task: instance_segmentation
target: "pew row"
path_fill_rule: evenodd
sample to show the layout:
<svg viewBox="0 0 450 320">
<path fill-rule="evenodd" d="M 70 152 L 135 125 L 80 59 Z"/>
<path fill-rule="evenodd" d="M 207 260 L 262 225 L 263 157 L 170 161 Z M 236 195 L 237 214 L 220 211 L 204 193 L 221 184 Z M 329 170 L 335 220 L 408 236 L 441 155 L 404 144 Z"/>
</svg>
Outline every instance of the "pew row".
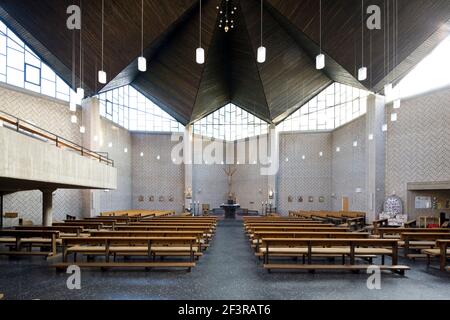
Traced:
<svg viewBox="0 0 450 320">
<path fill-rule="evenodd" d="M 311 271 L 318 270 L 348 270 L 353 271 L 366 269 L 372 265 L 360 265 L 356 264 L 356 258 L 360 255 L 373 255 L 382 257 L 382 265 L 378 266 L 383 270 L 387 270 L 404 275 L 405 271 L 410 269 L 408 266 L 398 265 L 398 244 L 396 240 L 382 239 L 324 239 L 272 238 L 263 238 L 260 250 L 263 254 L 264 265 L 262 266 L 269 272 L 274 269 L 288 269 L 307 270 Z M 342 265 L 320 264 L 313 264 L 312 259 L 316 254 L 320 255 L 324 254 L 341 255 L 344 259 Z M 306 263 L 300 264 L 271 263 L 270 259 L 273 254 L 282 254 L 285 256 L 297 257 L 300 255 L 306 258 Z M 392 261 L 390 266 L 384 265 L 384 256 L 390 256 Z M 345 265 L 345 256 L 349 257 L 350 263 Z"/>
</svg>

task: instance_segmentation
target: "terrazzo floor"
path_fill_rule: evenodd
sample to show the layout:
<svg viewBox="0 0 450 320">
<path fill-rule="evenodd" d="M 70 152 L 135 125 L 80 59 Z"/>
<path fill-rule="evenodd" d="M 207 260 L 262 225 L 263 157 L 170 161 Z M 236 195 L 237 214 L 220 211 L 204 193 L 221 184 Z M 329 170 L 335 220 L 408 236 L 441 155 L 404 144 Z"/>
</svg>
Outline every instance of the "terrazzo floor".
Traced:
<svg viewBox="0 0 450 320">
<path fill-rule="evenodd" d="M 265 300 L 312 299 L 433 299 L 450 299 L 450 274 L 441 272 L 432 268 L 428 269 L 424 263 L 400 260 L 400 263 L 409 265 L 413 268 L 404 277 L 389 273 L 382 273 L 381 290 L 369 290 L 366 285 L 368 275 L 364 273 L 356 274 L 341 272 L 318 272 L 314 274 L 303 272 L 276 272 L 268 274 L 252 253 L 249 243 L 243 231 L 242 221 L 224 221 L 219 222 L 216 234 L 211 246 L 191 272 L 172 270 L 168 271 L 120 270 L 103 271 L 97 270 L 82 270 L 80 290 L 67 290 L 66 281 L 69 275 L 63 272 L 59 273 L 48 267 L 47 262 L 41 258 L 16 258 L 0 257 L 0 293 L 4 294 L 6 299 L 133 299 L 168 299 L 172 300 L 187 299 L 228 299 L 232 300 L 251 299 Z"/>
</svg>

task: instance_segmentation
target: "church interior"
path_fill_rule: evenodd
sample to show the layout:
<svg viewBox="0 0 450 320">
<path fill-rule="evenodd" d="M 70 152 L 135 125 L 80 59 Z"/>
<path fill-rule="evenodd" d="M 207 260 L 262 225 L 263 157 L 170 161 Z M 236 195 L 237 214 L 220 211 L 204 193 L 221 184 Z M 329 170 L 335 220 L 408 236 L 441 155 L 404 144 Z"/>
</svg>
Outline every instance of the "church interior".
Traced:
<svg viewBox="0 0 450 320">
<path fill-rule="evenodd" d="M 343 300 L 450 299 L 450 0 L 91 0 L 0 0 L 0 300 Z"/>
</svg>

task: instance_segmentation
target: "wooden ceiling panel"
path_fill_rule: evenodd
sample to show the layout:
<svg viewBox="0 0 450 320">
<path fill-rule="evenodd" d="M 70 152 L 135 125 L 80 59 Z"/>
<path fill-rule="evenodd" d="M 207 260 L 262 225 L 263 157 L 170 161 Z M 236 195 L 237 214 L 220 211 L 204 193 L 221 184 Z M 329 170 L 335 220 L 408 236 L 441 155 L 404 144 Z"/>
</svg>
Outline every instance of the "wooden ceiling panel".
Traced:
<svg viewBox="0 0 450 320">
<path fill-rule="evenodd" d="M 316 70 L 314 61 L 311 58 L 290 36 L 278 22 L 274 19 L 267 9 L 264 13 L 263 43 L 267 50 L 267 61 L 263 64 L 258 64 L 259 72 L 269 107 L 272 120 L 277 123 L 309 100 L 332 82 L 325 74 L 320 71 Z M 245 19 L 253 52 L 256 52 L 261 43 L 259 2 L 252 0 L 241 0 L 241 5 Z"/>
<path fill-rule="evenodd" d="M 231 93 L 231 100 L 234 104 L 268 122 L 271 122 L 271 116 L 267 100 L 261 80 L 255 54 L 253 50 L 243 14 L 242 8 L 240 8 L 237 1 L 238 11 L 235 20 L 235 28 L 231 30 L 227 35 L 229 43 L 229 49 L 228 53 L 231 64 L 231 77 L 230 81 Z"/>
<path fill-rule="evenodd" d="M 225 105 L 231 101 L 230 94 L 230 62 L 227 55 L 228 49 L 228 42 L 225 33 L 217 28 L 216 28 L 210 49 L 206 61 L 196 99 L 195 104 L 191 118 L 191 122 L 197 121 Z"/>
<path fill-rule="evenodd" d="M 19 29 L 14 29 L 39 55 L 45 59 L 58 74 L 62 78 L 68 83 L 72 82 L 73 51 L 75 51 L 75 75 L 79 77 L 79 31 L 72 31 L 66 28 L 67 7 L 73 4 L 80 5 L 80 0 L 71 1 L 67 0 L 1 0 L 0 5 L 7 14 L 6 21 L 10 26 L 15 24 Z M 104 69 L 107 73 L 109 81 L 114 78 L 134 60 L 140 55 L 141 47 L 141 0 L 105 0 Z M 101 66 L 101 6 L 102 0 L 85 0 L 81 2 L 82 8 L 82 46 L 84 50 L 84 81 L 88 92 L 97 92 L 102 88 L 97 79 L 97 73 Z M 151 0 L 144 0 L 145 47 L 150 46 L 188 11 L 197 2 L 194 0 L 173 0 L 169 1 Z M 75 50 L 73 50 L 73 39 L 75 35 Z"/>
<path fill-rule="evenodd" d="M 450 0 L 396 0 L 374 0 L 365 2 L 365 6 L 372 5 L 378 5 L 383 12 L 382 20 L 386 19 L 386 24 L 383 23 L 383 30 L 365 31 L 364 44 L 364 64 L 369 66 L 369 79 L 362 84 L 372 89 L 398 64 L 409 57 L 412 53 L 450 18 Z M 322 22 L 322 46 L 324 51 L 351 74 L 355 75 L 362 62 L 361 0 L 322 0 Z M 269 5 L 297 28 L 296 32 L 302 33 L 317 44 L 319 43 L 319 16 L 319 0 L 265 0 Z M 397 17 L 398 24 L 398 36 L 395 38 L 394 17 Z M 389 8 L 389 16 L 383 13 Z M 397 2 L 397 11 L 393 4 Z M 386 54 L 388 46 L 390 55 Z M 397 48 L 395 56 L 393 48 Z M 415 60 L 414 65 L 420 62 Z"/>
<path fill-rule="evenodd" d="M 199 45 L 199 11 L 196 10 L 187 21 L 179 26 L 172 36 L 163 44 L 154 57 L 148 64 L 148 68 L 147 72 L 139 74 L 133 83 L 133 86 L 144 94 L 150 99 L 154 100 L 162 108 L 180 122 L 186 124 L 190 121 L 200 84 L 204 66 L 196 63 L 195 58 L 195 52 Z M 209 50 L 216 26 L 217 16 L 218 13 L 216 9 L 217 1 L 208 1 L 204 6 L 203 10 L 202 33 L 202 45 L 205 50 L 206 59 L 208 60 Z"/>
</svg>

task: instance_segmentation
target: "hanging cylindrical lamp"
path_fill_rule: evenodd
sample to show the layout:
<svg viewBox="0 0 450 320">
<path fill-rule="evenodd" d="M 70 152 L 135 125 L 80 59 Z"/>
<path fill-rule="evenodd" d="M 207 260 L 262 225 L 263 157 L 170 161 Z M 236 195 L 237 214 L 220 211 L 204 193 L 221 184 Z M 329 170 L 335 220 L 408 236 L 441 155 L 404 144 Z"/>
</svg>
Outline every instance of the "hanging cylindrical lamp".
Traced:
<svg viewBox="0 0 450 320">
<path fill-rule="evenodd" d="M 205 62 L 205 52 L 203 48 L 202 47 L 202 0 L 200 0 L 199 25 L 199 46 L 196 50 L 196 63 L 199 64 L 204 64 Z"/>
<path fill-rule="evenodd" d="M 367 79 L 367 67 L 364 66 L 364 0 L 362 0 L 361 11 L 361 22 L 362 40 L 362 44 L 361 42 L 362 50 L 362 65 L 360 69 L 358 71 L 358 79 L 359 81 L 363 81 Z"/>
<path fill-rule="evenodd" d="M 102 0 L 102 38 L 101 57 L 101 69 L 98 73 L 98 79 L 99 83 L 104 84 L 108 83 L 107 82 L 107 75 L 105 71 L 103 70 L 104 56 L 104 0 Z"/>
<path fill-rule="evenodd" d="M 266 49 L 263 45 L 263 0 L 261 0 L 261 46 L 258 48 L 257 53 L 257 62 L 260 63 L 264 63 L 266 60 Z"/>
<path fill-rule="evenodd" d="M 81 101 L 83 100 L 85 96 L 85 92 L 83 88 L 82 87 L 82 29 L 81 27 L 79 33 L 80 37 L 79 42 L 80 52 L 79 50 L 80 58 L 80 62 L 79 60 L 80 67 L 79 72 L 80 70 L 79 77 L 79 82 L 80 80 L 79 86 L 76 90 L 76 93 L 79 100 Z M 80 10 L 82 13 L 82 0 L 80 0 Z"/>
<path fill-rule="evenodd" d="M 317 70 L 321 70 L 325 68 L 325 56 L 326 55 L 322 54 L 322 0 L 320 0 L 319 16 L 321 17 L 319 18 L 320 24 L 320 29 L 319 33 L 320 43 L 320 51 L 319 55 L 316 56 L 316 68 Z"/>
<path fill-rule="evenodd" d="M 144 0 L 142 0 L 141 3 L 141 55 L 138 59 L 138 70 L 141 72 L 146 72 L 147 70 L 147 61 L 145 57 L 144 56 Z"/>
</svg>

